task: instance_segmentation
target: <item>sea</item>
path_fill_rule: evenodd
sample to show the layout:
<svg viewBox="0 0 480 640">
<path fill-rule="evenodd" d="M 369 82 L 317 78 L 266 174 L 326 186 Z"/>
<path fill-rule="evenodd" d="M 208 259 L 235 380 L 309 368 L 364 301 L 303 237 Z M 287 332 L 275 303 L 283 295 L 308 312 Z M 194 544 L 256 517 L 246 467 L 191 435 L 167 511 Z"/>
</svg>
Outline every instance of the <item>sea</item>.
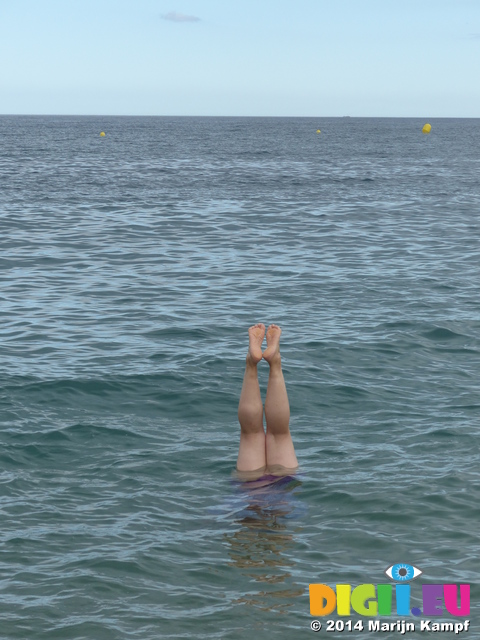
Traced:
<svg viewBox="0 0 480 640">
<path fill-rule="evenodd" d="M 0 640 L 215 640 L 331 638 L 480 638 L 480 119 L 0 116 Z M 280 325 L 283 369 L 290 403 L 290 427 L 299 463 L 298 474 L 260 488 L 233 478 L 239 442 L 238 407 L 251 324 Z M 310 584 L 392 585 L 392 615 L 310 615 Z M 423 615 L 422 584 L 470 585 L 470 612 L 460 617 L 450 614 L 439 596 L 434 615 Z M 422 574 L 410 583 L 410 605 L 418 614 L 398 615 L 395 606 L 396 582 L 385 572 L 402 562 Z M 457 633 L 419 630 L 423 619 L 444 623 L 470 620 L 469 630 Z M 368 620 L 414 622 L 415 631 L 368 631 Z M 257 369 L 264 399 L 269 367 L 264 360 Z M 421 134 L 426 121 L 432 125 L 431 134 Z M 316 620 L 323 626 L 316 635 L 311 626 Z"/>
</svg>

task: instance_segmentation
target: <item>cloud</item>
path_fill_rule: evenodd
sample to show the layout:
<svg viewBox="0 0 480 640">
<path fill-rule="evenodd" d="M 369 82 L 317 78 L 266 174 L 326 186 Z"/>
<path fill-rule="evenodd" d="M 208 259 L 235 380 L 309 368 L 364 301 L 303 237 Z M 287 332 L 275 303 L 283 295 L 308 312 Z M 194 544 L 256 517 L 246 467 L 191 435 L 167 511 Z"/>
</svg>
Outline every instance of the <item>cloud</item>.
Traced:
<svg viewBox="0 0 480 640">
<path fill-rule="evenodd" d="M 163 19 L 176 22 L 197 22 L 201 19 L 195 16 L 187 15 L 180 13 L 172 11 L 162 16 Z"/>
</svg>

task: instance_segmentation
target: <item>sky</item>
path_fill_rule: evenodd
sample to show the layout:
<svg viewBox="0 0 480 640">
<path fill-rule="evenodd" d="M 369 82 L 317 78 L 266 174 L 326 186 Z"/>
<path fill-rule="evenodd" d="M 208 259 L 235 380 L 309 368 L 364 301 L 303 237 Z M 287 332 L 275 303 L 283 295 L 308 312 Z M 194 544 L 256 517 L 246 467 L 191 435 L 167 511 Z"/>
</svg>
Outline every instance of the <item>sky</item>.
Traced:
<svg viewBox="0 0 480 640">
<path fill-rule="evenodd" d="M 240 0 L 27 0 L 0 0 L 0 114 L 255 116 L 472 117 L 480 117 L 480 0 Z"/>
</svg>

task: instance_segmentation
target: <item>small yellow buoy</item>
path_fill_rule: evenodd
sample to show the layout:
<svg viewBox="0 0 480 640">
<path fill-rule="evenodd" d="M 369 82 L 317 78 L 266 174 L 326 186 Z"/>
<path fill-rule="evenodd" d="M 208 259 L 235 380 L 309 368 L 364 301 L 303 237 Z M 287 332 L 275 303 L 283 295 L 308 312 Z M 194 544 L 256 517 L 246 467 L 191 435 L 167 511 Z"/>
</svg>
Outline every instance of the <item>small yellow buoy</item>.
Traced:
<svg viewBox="0 0 480 640">
<path fill-rule="evenodd" d="M 100 137 L 105 137 L 105 132 L 102 131 L 100 134 Z"/>
<path fill-rule="evenodd" d="M 431 130 L 432 127 L 431 126 L 429 123 L 427 123 L 423 126 L 422 131 L 422 133 L 427 134 L 429 134 Z"/>
<path fill-rule="evenodd" d="M 318 129 L 316 132 L 318 134 L 322 133 L 320 132 L 322 131 Z"/>
</svg>

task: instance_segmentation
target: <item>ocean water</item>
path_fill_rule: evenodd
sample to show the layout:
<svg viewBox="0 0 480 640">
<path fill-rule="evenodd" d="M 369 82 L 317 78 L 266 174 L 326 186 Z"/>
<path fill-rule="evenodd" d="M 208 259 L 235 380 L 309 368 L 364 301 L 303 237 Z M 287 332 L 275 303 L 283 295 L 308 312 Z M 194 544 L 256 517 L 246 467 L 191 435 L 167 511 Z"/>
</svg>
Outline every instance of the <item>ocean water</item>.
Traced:
<svg viewBox="0 0 480 640">
<path fill-rule="evenodd" d="M 412 564 L 424 573 L 412 586 L 412 606 L 421 607 L 421 583 L 470 583 L 471 589 L 470 639 L 480 639 L 479 531 L 480 511 L 480 120 L 431 120 L 432 134 L 422 135 L 423 119 L 28 117 L 0 116 L 0 638 L 110 640 L 310 638 L 309 583 L 389 584 L 384 569 L 398 561 Z M 301 469 L 296 478 L 258 490 L 232 483 L 239 437 L 237 410 L 250 324 L 281 325 L 283 366 L 291 407 L 291 429 Z M 324 627 L 317 637 L 398 638 L 398 633 L 327 632 Z M 265 393 L 268 365 L 259 364 L 260 389 Z"/>
</svg>

